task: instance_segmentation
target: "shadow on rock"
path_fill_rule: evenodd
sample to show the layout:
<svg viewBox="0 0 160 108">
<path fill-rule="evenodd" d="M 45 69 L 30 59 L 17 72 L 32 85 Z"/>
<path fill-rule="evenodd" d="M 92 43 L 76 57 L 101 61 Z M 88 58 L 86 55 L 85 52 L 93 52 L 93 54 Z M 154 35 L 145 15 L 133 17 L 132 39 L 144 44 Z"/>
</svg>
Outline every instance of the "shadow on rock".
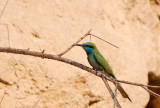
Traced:
<svg viewBox="0 0 160 108">
<path fill-rule="evenodd" d="M 160 76 L 156 76 L 153 72 L 149 72 L 148 75 L 148 82 L 149 80 L 148 84 L 150 85 L 153 85 L 160 86 Z M 157 98 L 151 95 L 150 94 L 150 99 L 146 107 L 147 108 L 160 108 L 160 98 Z M 148 86 L 149 89 L 159 94 L 160 94 L 160 88 L 149 88 Z"/>
</svg>

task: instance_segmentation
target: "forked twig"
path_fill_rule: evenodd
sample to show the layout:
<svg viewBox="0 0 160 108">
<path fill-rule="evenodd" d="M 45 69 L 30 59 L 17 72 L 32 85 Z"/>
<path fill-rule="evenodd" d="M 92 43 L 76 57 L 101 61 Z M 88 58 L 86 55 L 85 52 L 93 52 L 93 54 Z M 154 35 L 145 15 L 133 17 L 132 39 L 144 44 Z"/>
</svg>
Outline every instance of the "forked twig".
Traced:
<svg viewBox="0 0 160 108">
<path fill-rule="evenodd" d="M 111 95 L 111 96 L 114 101 L 114 107 L 116 104 L 118 108 L 122 108 L 121 107 L 117 99 L 109 85 L 107 80 L 106 79 L 102 77 L 102 79 L 106 86 L 108 90 Z"/>
<path fill-rule="evenodd" d="M 64 51 L 61 53 L 57 55 L 60 56 L 61 56 L 68 52 L 70 50 L 78 43 L 83 39 L 89 35 L 90 35 L 90 42 L 91 40 L 91 36 L 93 36 L 111 45 L 117 48 L 119 48 L 119 47 L 101 38 L 95 35 L 90 33 L 92 29 L 90 30 L 85 34 L 78 40 L 68 48 Z"/>
<path fill-rule="evenodd" d="M 57 55 L 60 56 L 61 56 L 65 54 L 66 53 L 75 46 L 75 44 L 79 43 L 79 42 L 87 36 L 91 34 L 90 33 L 92 29 L 90 30 L 85 34 L 78 40 L 68 48 L 63 52 Z"/>
<path fill-rule="evenodd" d="M 160 95 L 148 89 L 147 87 L 156 88 L 160 88 L 160 86 L 144 85 L 144 84 L 135 83 L 126 81 L 119 80 L 109 77 L 107 77 L 107 81 L 108 80 L 115 83 L 119 82 L 120 83 L 131 84 L 129 85 L 139 86 L 143 88 L 145 90 L 150 94 L 156 97 L 160 97 Z"/>
</svg>

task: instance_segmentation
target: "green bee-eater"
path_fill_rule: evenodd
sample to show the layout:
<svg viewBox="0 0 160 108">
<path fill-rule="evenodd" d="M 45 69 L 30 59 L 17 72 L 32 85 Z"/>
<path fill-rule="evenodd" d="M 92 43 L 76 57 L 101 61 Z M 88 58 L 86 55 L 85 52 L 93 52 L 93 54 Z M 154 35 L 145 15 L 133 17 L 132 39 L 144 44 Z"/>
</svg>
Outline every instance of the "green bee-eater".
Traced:
<svg viewBox="0 0 160 108">
<path fill-rule="evenodd" d="M 116 79 L 116 78 L 110 66 L 105 59 L 100 53 L 97 48 L 95 44 L 91 42 L 86 42 L 88 43 L 80 44 L 76 44 L 76 46 L 83 46 L 81 47 L 85 50 L 86 54 L 87 52 L 88 60 L 90 64 L 93 68 L 94 69 L 98 71 L 102 71 L 106 73 L 107 76 L 110 76 Z M 128 95 L 119 83 L 118 83 L 117 87 L 121 94 L 124 98 L 128 98 L 131 102 L 131 100 Z"/>
</svg>

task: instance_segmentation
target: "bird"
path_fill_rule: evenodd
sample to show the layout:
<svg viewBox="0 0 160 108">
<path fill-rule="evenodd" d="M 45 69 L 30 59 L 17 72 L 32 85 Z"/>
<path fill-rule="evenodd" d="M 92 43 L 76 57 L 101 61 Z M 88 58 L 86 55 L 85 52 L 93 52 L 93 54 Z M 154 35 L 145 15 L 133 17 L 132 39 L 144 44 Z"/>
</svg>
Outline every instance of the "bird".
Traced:
<svg viewBox="0 0 160 108">
<path fill-rule="evenodd" d="M 101 54 L 94 43 L 92 42 L 85 42 L 87 43 L 79 44 L 75 44 L 75 46 L 81 46 L 85 51 L 87 55 L 87 58 L 89 63 L 93 68 L 93 69 L 97 71 L 101 71 L 106 74 L 106 75 L 111 77 L 115 79 L 117 79 L 110 66 L 106 60 Z M 129 101 L 132 102 L 128 95 L 120 84 L 121 83 L 117 83 L 117 89 L 118 89 L 121 94 L 123 98 L 128 98 Z M 115 84 L 116 86 L 116 83 L 114 83 Z"/>
</svg>

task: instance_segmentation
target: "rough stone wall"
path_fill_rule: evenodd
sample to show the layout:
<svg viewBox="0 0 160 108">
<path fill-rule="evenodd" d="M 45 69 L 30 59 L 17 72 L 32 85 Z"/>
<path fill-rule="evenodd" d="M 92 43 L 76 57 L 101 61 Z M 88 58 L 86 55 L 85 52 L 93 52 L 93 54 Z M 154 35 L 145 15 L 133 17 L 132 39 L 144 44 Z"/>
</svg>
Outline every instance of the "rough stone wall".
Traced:
<svg viewBox="0 0 160 108">
<path fill-rule="evenodd" d="M 146 84 L 148 83 L 148 72 L 151 71 L 160 74 L 160 21 L 160 9 L 159 1 L 153 0 L 80 0 L 10 0 L 5 10 L 3 15 L 0 19 L 0 23 L 5 23 L 9 25 L 10 42 L 10 46 L 16 48 L 29 49 L 35 51 L 41 51 L 45 48 L 45 53 L 57 54 L 64 50 L 89 30 L 92 29 L 92 33 L 120 47 L 121 48 L 117 49 L 96 38 L 92 38 L 92 42 L 95 43 L 102 54 L 108 61 L 118 79 Z M 2 108 L 23 108 L 21 107 L 29 108 L 35 106 L 39 99 L 39 104 L 35 107 L 46 108 L 113 108 L 113 102 L 102 80 L 99 78 L 89 73 L 72 66 L 60 62 L 27 56 L 0 53 L 0 68 L 1 78 L 11 83 L 13 85 L 8 86 L 0 82 L 0 97 L 3 97 L 4 92 L 6 91 L 3 100 L 0 104 Z M 130 103 L 127 99 L 123 99 L 118 91 L 118 99 L 123 108 L 144 108 L 149 100 L 149 94 L 141 88 L 123 84 L 123 86 L 134 103 Z M 90 66 L 87 60 L 86 55 L 82 48 L 76 47 L 63 56 L 68 58 L 89 66 Z M 9 46 L 6 26 L 2 24 L 0 26 L 0 45 L 5 47 Z M 1 11 L 6 1 L 2 0 L 0 3 L 0 9 Z M 88 37 L 80 43 L 90 41 Z M 110 86 L 114 89 L 112 82 Z"/>
</svg>

